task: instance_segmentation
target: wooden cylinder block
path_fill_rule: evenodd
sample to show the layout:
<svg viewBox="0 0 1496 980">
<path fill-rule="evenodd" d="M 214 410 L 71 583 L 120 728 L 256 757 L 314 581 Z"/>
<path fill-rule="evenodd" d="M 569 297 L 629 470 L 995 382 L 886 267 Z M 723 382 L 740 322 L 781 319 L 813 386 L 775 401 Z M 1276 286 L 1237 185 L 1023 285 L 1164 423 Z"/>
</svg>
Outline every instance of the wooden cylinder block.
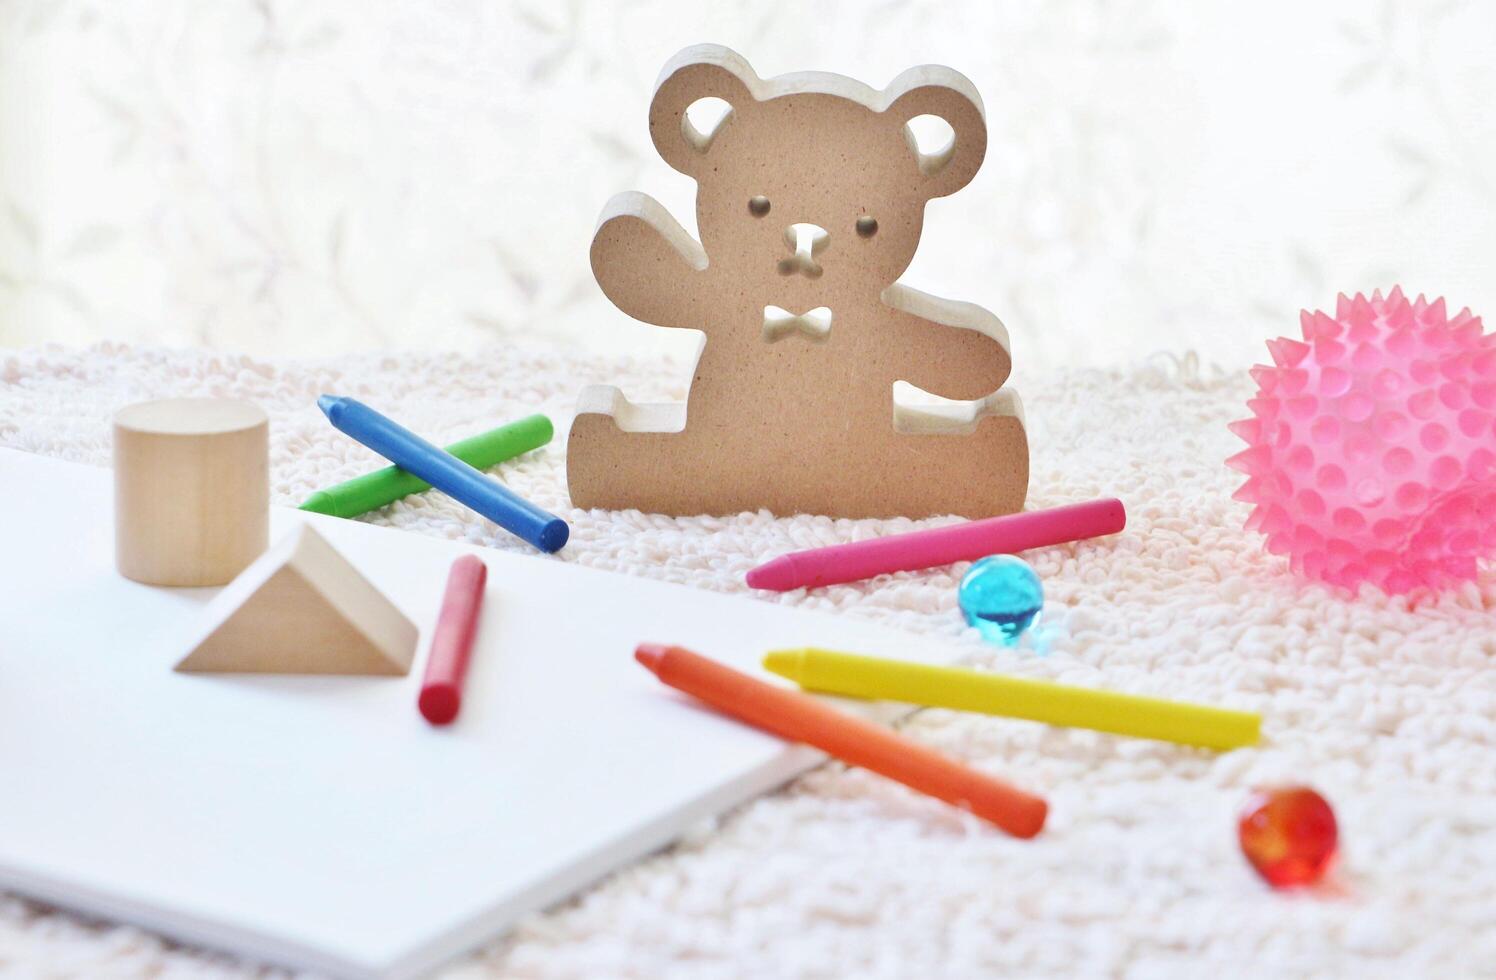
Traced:
<svg viewBox="0 0 1496 980">
<path fill-rule="evenodd" d="M 114 419 L 116 563 L 121 575 L 142 583 L 167 586 L 214 586 L 229 582 L 267 549 L 269 509 L 268 458 L 268 418 L 258 406 L 243 401 L 204 399 L 171 399 L 134 404 L 121 410 Z"/>
</svg>

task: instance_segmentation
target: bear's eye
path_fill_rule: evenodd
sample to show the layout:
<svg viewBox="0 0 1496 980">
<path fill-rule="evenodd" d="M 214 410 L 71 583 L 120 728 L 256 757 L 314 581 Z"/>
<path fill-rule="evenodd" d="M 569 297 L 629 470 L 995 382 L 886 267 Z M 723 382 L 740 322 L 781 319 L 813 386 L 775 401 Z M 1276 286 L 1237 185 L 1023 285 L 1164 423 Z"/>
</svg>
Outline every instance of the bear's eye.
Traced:
<svg viewBox="0 0 1496 980">
<path fill-rule="evenodd" d="M 771 205 L 769 199 L 765 196 L 760 195 L 751 198 L 748 204 L 748 209 L 751 214 L 756 217 L 764 217 L 769 213 Z"/>
<path fill-rule="evenodd" d="M 876 219 L 869 215 L 863 215 L 857 219 L 855 226 L 856 232 L 860 237 L 869 238 L 876 234 L 878 227 L 878 223 Z"/>
</svg>

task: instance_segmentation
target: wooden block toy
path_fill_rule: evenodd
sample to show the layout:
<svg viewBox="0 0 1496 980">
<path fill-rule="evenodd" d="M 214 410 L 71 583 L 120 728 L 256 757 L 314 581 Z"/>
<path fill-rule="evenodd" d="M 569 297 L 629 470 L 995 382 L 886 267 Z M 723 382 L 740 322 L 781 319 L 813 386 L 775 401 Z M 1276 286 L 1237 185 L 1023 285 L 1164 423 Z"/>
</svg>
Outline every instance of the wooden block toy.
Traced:
<svg viewBox="0 0 1496 980">
<path fill-rule="evenodd" d="M 919 244 L 926 201 L 957 192 L 974 177 L 985 155 L 987 136 L 980 96 L 969 80 L 949 68 L 926 66 L 906 70 L 882 92 L 842 76 L 807 72 L 760 80 L 742 56 L 707 44 L 686 49 L 664 67 L 649 112 L 650 136 L 666 163 L 697 181 L 698 244 L 655 200 L 635 191 L 615 196 L 604 209 L 590 250 L 593 273 L 607 297 L 624 312 L 651 325 L 698 330 L 704 334 L 685 404 L 635 404 L 610 385 L 584 389 L 568 439 L 568 478 L 572 502 L 579 507 L 632 508 L 678 515 L 762 509 L 853 517 L 953 514 L 979 518 L 1021 510 L 1028 486 L 1028 445 L 1019 398 L 1003 385 L 1011 369 L 1007 332 L 997 317 L 976 305 L 933 297 L 898 282 Z M 953 129 L 953 141 L 937 152 L 921 153 L 908 123 L 923 116 L 938 116 Z M 710 133 L 694 125 L 686 110 L 705 98 L 725 101 L 730 108 Z M 894 401 L 897 380 L 945 400 L 923 408 Z"/>
<path fill-rule="evenodd" d="M 185 672 L 403 675 L 409 672 L 419 633 L 411 621 L 312 528 L 302 524 L 249 566 L 207 606 L 203 631 L 174 669 Z"/>
<path fill-rule="evenodd" d="M 132 404 L 115 414 L 113 429 L 116 565 L 122 576 L 147 584 L 167 586 L 213 586 L 228 583 L 266 549 L 268 542 L 269 498 L 268 469 L 268 418 L 258 406 L 242 401 L 207 399 L 170 399 Z"/>
</svg>

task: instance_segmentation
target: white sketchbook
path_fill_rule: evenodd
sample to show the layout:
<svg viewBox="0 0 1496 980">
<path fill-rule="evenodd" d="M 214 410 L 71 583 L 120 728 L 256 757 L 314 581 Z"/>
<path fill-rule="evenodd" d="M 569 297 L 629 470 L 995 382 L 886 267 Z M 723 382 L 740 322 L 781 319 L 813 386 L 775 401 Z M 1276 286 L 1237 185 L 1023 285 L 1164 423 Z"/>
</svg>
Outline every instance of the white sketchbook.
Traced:
<svg viewBox="0 0 1496 980">
<path fill-rule="evenodd" d="M 543 557 L 508 554 L 288 509 L 273 513 L 272 538 L 308 520 L 422 629 L 415 666 L 407 678 L 204 675 L 172 672 L 213 590 L 161 589 L 126 581 L 113 571 L 111 472 L 0 449 L 6 514 L 0 532 L 0 776 L 9 788 L 0 809 L 0 887 L 87 913 L 133 923 L 184 940 L 339 977 L 410 978 L 496 935 L 525 913 L 544 907 L 671 841 L 692 824 L 781 784 L 823 759 L 692 705 L 634 662 L 631 649 L 640 641 L 676 642 L 748 670 L 773 646 L 823 645 L 886 655 L 912 655 L 917 640 L 855 621 L 588 569 Z M 428 727 L 415 705 L 428 640 L 451 561 L 466 552 L 478 553 L 490 567 L 484 608 L 461 716 L 445 730 Z"/>
</svg>

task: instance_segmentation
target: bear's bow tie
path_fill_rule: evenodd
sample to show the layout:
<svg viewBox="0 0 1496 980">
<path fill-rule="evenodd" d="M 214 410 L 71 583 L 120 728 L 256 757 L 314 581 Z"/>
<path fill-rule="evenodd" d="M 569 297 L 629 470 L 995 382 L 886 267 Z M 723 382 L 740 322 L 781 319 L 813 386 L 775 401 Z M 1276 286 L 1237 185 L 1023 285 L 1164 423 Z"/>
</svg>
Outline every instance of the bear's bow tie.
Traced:
<svg viewBox="0 0 1496 980">
<path fill-rule="evenodd" d="M 824 341 L 831 330 L 832 312 L 828 307 L 819 307 L 798 315 L 776 306 L 767 306 L 764 311 L 763 334 L 764 340 L 771 343 L 792 335 L 801 335 L 813 341 Z"/>
</svg>

